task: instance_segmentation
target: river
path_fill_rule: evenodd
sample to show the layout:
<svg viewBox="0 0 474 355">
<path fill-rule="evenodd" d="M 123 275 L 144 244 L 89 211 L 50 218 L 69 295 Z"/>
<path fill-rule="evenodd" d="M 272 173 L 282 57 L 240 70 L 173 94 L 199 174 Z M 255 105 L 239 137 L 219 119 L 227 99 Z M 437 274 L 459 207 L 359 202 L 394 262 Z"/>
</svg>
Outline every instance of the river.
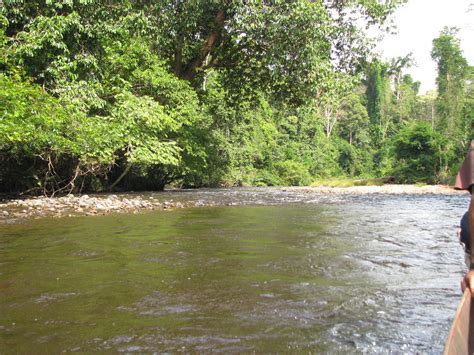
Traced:
<svg viewBox="0 0 474 355">
<path fill-rule="evenodd" d="M 120 352 L 325 352 L 441 352 L 461 294 L 458 282 L 465 271 L 462 249 L 456 238 L 456 227 L 469 202 L 468 195 L 357 194 L 313 194 L 269 189 L 226 189 L 155 193 L 154 198 L 196 202 L 203 207 L 104 216 L 27 219 L 0 224 L 0 353 Z"/>
</svg>

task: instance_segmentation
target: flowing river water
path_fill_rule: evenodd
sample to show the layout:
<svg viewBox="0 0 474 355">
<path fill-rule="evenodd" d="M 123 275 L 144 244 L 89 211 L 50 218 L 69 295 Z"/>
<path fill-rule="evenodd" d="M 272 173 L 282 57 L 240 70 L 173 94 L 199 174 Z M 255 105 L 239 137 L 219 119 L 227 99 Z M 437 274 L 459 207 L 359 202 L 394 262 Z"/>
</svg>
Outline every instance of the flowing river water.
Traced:
<svg viewBox="0 0 474 355">
<path fill-rule="evenodd" d="M 456 227 L 470 200 L 465 195 L 403 194 L 315 194 L 267 188 L 207 190 L 155 193 L 154 198 L 196 202 L 204 207 L 89 217 L 27 219 L 0 224 L 0 353 L 121 352 L 324 352 L 441 352 L 460 297 L 459 282 L 465 269 L 462 249 L 457 240 Z"/>
</svg>

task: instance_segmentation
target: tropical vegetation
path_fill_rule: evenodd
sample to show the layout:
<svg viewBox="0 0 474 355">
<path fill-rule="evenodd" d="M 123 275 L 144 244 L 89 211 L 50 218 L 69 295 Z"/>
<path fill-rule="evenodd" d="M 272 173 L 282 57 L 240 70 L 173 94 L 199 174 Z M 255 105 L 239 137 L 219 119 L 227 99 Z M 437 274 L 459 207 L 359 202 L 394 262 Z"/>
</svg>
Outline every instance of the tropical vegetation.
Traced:
<svg viewBox="0 0 474 355">
<path fill-rule="evenodd" d="M 399 182 L 429 183 L 450 182 L 474 133 L 474 71 L 464 58 L 454 29 L 446 28 L 433 42 L 432 58 L 438 65 L 437 92 L 418 96 L 419 84 L 403 72 L 412 64 L 410 54 L 385 62 L 371 54 L 372 46 L 361 25 L 384 27 L 390 15 L 403 1 L 393 0 L 312 1 L 308 0 L 275 1 L 159 0 L 155 1 L 79 0 L 3 0 L 0 4 L 0 192 L 56 194 L 84 191 L 162 189 L 169 184 L 180 187 L 227 186 L 307 185 L 315 181 L 334 177 L 365 179 L 392 176 Z"/>
</svg>

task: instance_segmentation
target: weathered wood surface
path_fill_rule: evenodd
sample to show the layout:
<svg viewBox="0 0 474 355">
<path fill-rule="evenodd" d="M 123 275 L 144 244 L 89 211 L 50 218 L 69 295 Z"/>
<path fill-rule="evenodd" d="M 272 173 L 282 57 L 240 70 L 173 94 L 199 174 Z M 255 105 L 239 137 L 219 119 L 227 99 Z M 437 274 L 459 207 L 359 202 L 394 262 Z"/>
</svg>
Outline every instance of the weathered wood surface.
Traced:
<svg viewBox="0 0 474 355">
<path fill-rule="evenodd" d="M 472 295 L 470 289 L 466 288 L 459 306 L 458 307 L 453 324 L 449 333 L 444 353 L 445 355 L 462 354 L 473 354 L 474 350 L 474 309 L 472 306 Z"/>
</svg>

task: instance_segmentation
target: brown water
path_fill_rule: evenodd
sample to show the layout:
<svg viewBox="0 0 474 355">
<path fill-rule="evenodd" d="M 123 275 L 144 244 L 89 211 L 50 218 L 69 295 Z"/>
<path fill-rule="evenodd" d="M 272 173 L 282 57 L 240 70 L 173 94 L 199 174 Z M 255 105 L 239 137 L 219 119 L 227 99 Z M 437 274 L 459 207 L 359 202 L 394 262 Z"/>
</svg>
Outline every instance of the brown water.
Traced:
<svg viewBox="0 0 474 355">
<path fill-rule="evenodd" d="M 108 351 L 119 352 L 302 352 L 441 352 L 460 296 L 459 281 L 464 269 L 462 251 L 456 239 L 455 228 L 470 199 L 465 195 L 318 195 L 268 189 L 237 189 L 152 194 L 156 198 L 212 202 L 223 206 L 97 217 L 29 220 L 0 225 L 0 353 L 44 353 Z"/>
</svg>

